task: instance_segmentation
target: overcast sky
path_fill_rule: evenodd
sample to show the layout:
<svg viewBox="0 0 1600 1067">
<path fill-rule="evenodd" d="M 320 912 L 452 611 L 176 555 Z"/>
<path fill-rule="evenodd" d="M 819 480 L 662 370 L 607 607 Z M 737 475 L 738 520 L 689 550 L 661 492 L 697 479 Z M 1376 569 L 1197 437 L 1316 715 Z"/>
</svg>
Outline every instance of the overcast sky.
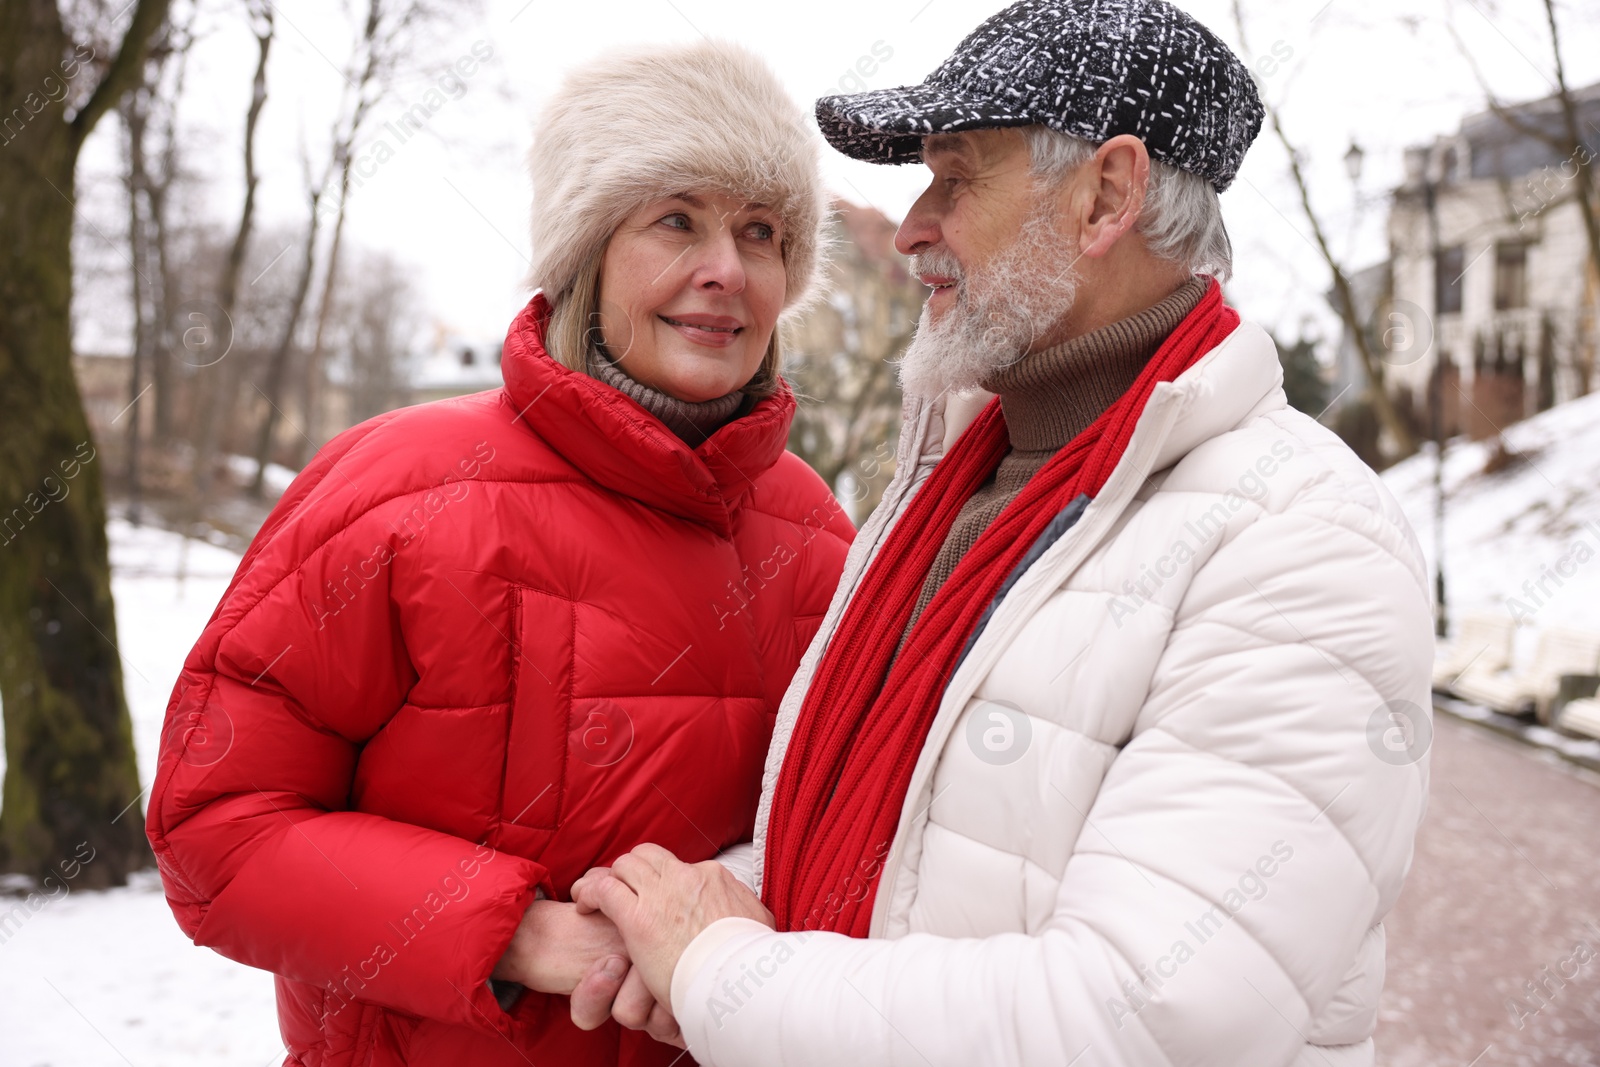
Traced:
<svg viewBox="0 0 1600 1067">
<path fill-rule="evenodd" d="M 718 37 L 739 40 L 766 57 L 807 112 L 817 95 L 919 82 L 984 18 L 1006 5 L 992 0 L 815 0 L 790 5 L 728 0 L 597 0 L 559 4 L 543 0 L 487 0 L 477 14 L 433 35 L 423 60 L 432 71 L 410 78 L 386 99 L 370 129 L 394 151 L 349 198 L 348 236 L 365 246 L 387 250 L 411 267 L 430 319 L 469 336 L 499 337 L 524 301 L 529 191 L 522 163 L 538 108 L 568 69 L 604 62 L 615 45 Z M 1451 24 L 1503 99 L 1524 100 L 1550 93 L 1553 67 L 1541 0 L 1243 0 L 1250 53 L 1240 49 L 1229 0 L 1178 0 L 1261 72 L 1264 96 L 1283 105 L 1286 126 L 1305 154 L 1319 207 L 1337 252 L 1358 267 L 1384 258 L 1383 195 L 1401 178 L 1401 148 L 1454 129 L 1465 114 L 1482 109 L 1482 93 L 1450 32 Z M 1320 295 L 1328 285 L 1278 146 L 1264 130 L 1222 203 L 1236 251 L 1230 298 L 1246 314 L 1290 340 L 1304 331 L 1330 336 L 1335 324 Z M 344 6 L 320 0 L 282 0 L 259 139 L 261 222 L 301 225 L 300 145 L 324 152 L 352 34 Z M 232 227 L 240 199 L 242 125 L 256 49 L 235 5 L 214 5 L 192 59 L 182 115 L 191 165 L 211 178 L 204 201 L 184 206 Z M 826 178 L 836 193 L 899 219 L 926 182 L 921 166 L 885 167 L 853 162 L 827 151 Z M 1558 2 L 1568 80 L 1576 86 L 1600 81 L 1600 2 Z M 492 55 L 431 117 L 425 130 L 403 141 L 383 125 L 425 97 L 447 65 L 475 49 Z M 119 210 L 104 180 L 116 173 L 119 135 L 114 115 L 102 121 L 85 155 L 79 188 L 90 211 Z M 1359 190 L 1350 183 L 1342 159 L 1353 138 L 1367 153 Z M 126 347 L 109 338 L 94 338 L 93 348 Z M 291 253 L 271 269 L 293 270 Z"/>
</svg>

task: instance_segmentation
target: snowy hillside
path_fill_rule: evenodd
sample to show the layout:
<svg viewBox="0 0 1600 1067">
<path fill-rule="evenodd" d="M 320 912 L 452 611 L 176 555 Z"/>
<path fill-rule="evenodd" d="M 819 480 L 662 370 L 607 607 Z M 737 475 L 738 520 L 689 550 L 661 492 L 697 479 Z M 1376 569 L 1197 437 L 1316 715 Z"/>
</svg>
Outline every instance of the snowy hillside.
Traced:
<svg viewBox="0 0 1600 1067">
<path fill-rule="evenodd" d="M 125 1067 L 129 1063 L 175 1067 L 265 1067 L 282 1062 L 271 976 L 194 946 L 178 929 L 152 870 L 126 888 L 104 892 L 74 891 L 48 902 L 0 941 L 0 1067 Z M 140 780 L 147 788 L 153 777 L 164 710 L 184 657 L 199 635 L 239 561 L 236 554 L 163 531 L 113 521 L 109 528 L 118 637 L 133 724 Z M 0 912 L 10 911 L 20 898 L 0 895 Z"/>
<path fill-rule="evenodd" d="M 1530 655 L 1537 630 L 1551 625 L 1600 630 L 1600 393 L 1556 407 L 1506 430 L 1506 445 L 1519 456 L 1498 473 L 1484 473 L 1496 442 L 1455 442 L 1447 449 L 1445 466 L 1444 557 L 1447 601 L 1453 625 L 1466 611 L 1508 612 L 1527 624 L 1519 630 L 1518 655 Z M 1413 525 L 1431 567 L 1435 556 L 1433 462 L 1431 451 L 1402 462 L 1382 475 Z"/>
</svg>

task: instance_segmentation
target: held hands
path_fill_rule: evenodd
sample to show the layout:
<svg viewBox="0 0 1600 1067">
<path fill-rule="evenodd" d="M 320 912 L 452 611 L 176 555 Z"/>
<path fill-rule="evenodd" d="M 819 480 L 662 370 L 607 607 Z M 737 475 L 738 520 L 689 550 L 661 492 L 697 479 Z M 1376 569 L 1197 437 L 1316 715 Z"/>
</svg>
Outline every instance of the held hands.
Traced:
<svg viewBox="0 0 1600 1067">
<path fill-rule="evenodd" d="M 631 967 L 622 937 L 613 922 L 602 913 L 573 904 L 540 898 L 533 901 L 514 932 L 510 944 L 493 971 L 492 978 L 516 982 L 537 992 L 570 996 L 573 1021 L 582 1029 L 593 1030 L 611 1016 L 627 1028 L 644 1030 L 655 1040 L 684 1048 L 678 1028 L 669 1011 L 654 1000 L 638 971 Z"/>
<path fill-rule="evenodd" d="M 670 1013 L 670 989 L 674 969 L 691 940 L 714 921 L 727 916 L 744 916 L 774 927 L 773 917 L 756 896 L 715 860 L 686 865 L 661 846 L 644 843 L 618 859 L 611 868 L 592 868 L 572 886 L 572 904 L 537 898 L 528 908 L 492 976 L 519 983 L 536 991 L 570 996 L 572 1019 L 581 1029 L 592 1030 L 611 1017 L 628 1028 L 645 1030 L 653 1039 L 685 1048 L 677 1023 Z"/>
<path fill-rule="evenodd" d="M 605 1003 L 606 983 L 591 975 L 573 997 L 573 1020 L 590 1029 L 604 1019 L 608 1009 L 624 1026 L 647 1029 L 660 1040 L 655 1028 L 670 1018 L 670 993 L 673 971 L 689 943 L 712 922 L 728 916 L 746 916 L 773 928 L 775 919 L 754 894 L 716 861 L 685 864 L 659 845 L 643 844 L 616 860 L 611 868 L 592 868 L 572 886 L 572 897 L 580 914 L 591 916 L 598 911 L 617 926 L 634 966 L 612 1003 Z M 681 1038 L 672 1042 L 682 1047 Z"/>
<path fill-rule="evenodd" d="M 656 1001 L 646 986 L 638 969 L 632 967 L 621 957 L 613 956 L 597 962 L 580 982 L 571 997 L 571 1014 L 574 1022 L 580 1029 L 591 1030 L 613 1017 L 625 1028 L 645 1031 L 655 1040 L 681 1048 L 686 1048 L 678 1025 L 667 1006 Z"/>
<path fill-rule="evenodd" d="M 538 992 L 570 995 L 583 977 L 598 965 L 614 959 L 621 961 L 617 981 L 621 981 L 627 969 L 626 950 L 621 936 L 615 925 L 603 915 L 579 909 L 576 905 L 542 898 L 532 902 L 519 924 L 506 951 L 492 973 L 493 978 L 513 981 Z"/>
</svg>

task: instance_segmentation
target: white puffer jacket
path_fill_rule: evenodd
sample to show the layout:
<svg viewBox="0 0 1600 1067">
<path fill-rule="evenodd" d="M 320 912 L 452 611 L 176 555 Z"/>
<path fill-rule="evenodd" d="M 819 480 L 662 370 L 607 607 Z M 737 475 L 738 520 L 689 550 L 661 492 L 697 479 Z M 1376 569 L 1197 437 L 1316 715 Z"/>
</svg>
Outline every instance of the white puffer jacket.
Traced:
<svg viewBox="0 0 1600 1067">
<path fill-rule="evenodd" d="M 1368 1065 L 1384 966 L 1383 918 L 1398 897 L 1426 802 L 1432 648 L 1424 566 L 1413 534 L 1386 489 L 1329 430 L 1286 406 L 1276 349 L 1263 330 L 1246 322 L 1174 383 L 1156 388 L 1119 467 L 1079 520 L 1017 581 L 950 682 L 916 768 L 878 889 L 869 940 L 824 933 L 777 934 L 746 919 L 722 919 L 694 940 L 673 975 L 672 1006 L 697 1061 L 717 1067 L 861 1065 L 1219 1065 Z M 753 855 L 740 858 L 759 876 L 772 792 L 797 712 L 822 651 L 866 565 L 931 469 L 987 397 L 907 405 L 895 480 L 852 548 L 839 591 L 783 702 L 766 771 Z"/>
</svg>

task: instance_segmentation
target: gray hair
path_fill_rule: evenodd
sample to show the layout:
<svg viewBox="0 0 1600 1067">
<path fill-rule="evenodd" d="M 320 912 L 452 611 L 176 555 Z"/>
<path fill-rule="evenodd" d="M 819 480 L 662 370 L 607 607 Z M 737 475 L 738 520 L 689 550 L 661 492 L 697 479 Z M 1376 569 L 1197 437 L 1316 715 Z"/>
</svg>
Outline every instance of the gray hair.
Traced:
<svg viewBox="0 0 1600 1067">
<path fill-rule="evenodd" d="M 1224 225 L 1217 193 L 1209 180 L 1152 158 L 1150 183 L 1136 229 L 1154 255 L 1180 264 L 1193 273 L 1209 274 L 1224 282 L 1231 276 L 1231 245 Z M 1022 128 L 1030 150 L 1033 172 L 1042 182 L 1059 182 L 1067 173 L 1092 159 L 1098 147 L 1092 143 L 1039 124 Z"/>
</svg>

